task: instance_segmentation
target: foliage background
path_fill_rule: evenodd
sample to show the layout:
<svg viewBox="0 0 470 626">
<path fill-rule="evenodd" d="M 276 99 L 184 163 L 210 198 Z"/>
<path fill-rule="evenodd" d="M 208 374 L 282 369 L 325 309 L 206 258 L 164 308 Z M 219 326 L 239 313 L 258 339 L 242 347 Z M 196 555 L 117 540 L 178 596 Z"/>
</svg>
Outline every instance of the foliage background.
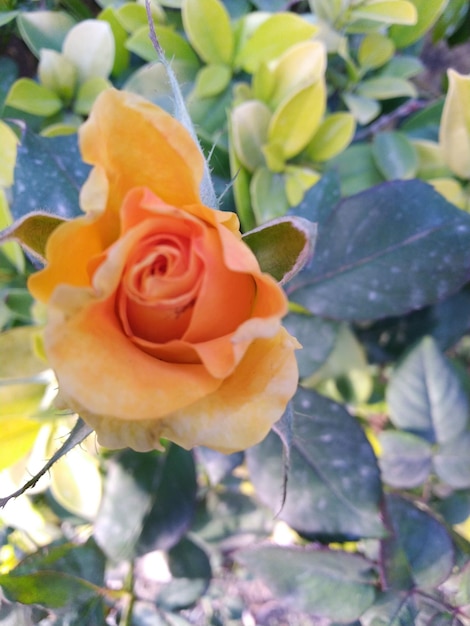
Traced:
<svg viewBox="0 0 470 626">
<path fill-rule="evenodd" d="M 245 231 L 278 216 L 299 215 L 319 224 L 315 255 L 303 271 L 285 285 L 292 304 L 285 325 L 305 346 L 298 356 L 302 384 L 282 420 L 262 444 L 228 457 L 203 448 L 189 453 L 171 444 L 164 453 L 98 450 L 93 437 L 61 459 L 33 489 L 1 510 L 0 624 L 82 625 L 237 624 L 465 625 L 470 623 L 469 286 L 470 249 L 469 182 L 465 148 L 470 143 L 469 117 L 453 115 L 450 123 L 459 140 L 452 144 L 443 113 L 447 66 L 468 75 L 469 4 L 459 0 L 313 0 L 306 2 L 225 0 L 164 0 L 151 3 L 157 34 L 187 97 L 187 104 L 210 163 L 223 208 L 237 211 Z M 98 93 L 111 84 L 140 93 L 171 110 L 173 102 L 163 69 L 150 42 L 145 7 L 136 2 L 30 1 L 0 0 L 0 227 L 38 208 L 66 218 L 78 215 L 78 192 L 89 171 L 79 157 L 75 134 Z M 77 418 L 54 410 L 55 380 L 40 354 L 38 333 L 45 314 L 31 299 L 24 285 L 35 264 L 13 241 L 0 249 L 0 485 L 2 496 L 12 492 L 40 468 L 69 433 Z M 462 78 L 455 99 L 468 105 L 470 89 Z M 272 241 L 272 254 L 290 243 Z"/>
</svg>

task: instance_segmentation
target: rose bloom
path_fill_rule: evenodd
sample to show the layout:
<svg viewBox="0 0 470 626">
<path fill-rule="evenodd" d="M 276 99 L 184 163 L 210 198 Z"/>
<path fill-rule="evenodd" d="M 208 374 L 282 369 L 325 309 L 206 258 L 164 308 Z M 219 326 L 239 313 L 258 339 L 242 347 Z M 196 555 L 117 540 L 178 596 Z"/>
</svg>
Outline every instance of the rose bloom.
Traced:
<svg viewBox="0 0 470 626">
<path fill-rule="evenodd" d="M 204 165 L 203 156 L 185 128 L 162 109 L 135 95 L 111 89 L 100 94 L 86 123 L 82 126 L 79 139 L 84 161 L 94 166 L 82 190 L 79 200 L 85 215 L 61 224 L 48 239 L 45 268 L 30 277 L 29 287 L 34 296 L 47 304 L 48 318 L 44 336 L 46 354 L 59 382 L 59 404 L 75 411 L 97 432 L 99 443 L 110 448 L 130 447 L 140 451 L 161 448 L 160 438 L 166 438 L 188 449 L 199 444 L 227 453 L 257 444 L 281 416 L 297 387 L 298 373 L 294 352 L 299 345 L 280 324 L 287 310 L 286 296 L 273 278 L 261 271 L 255 256 L 241 238 L 236 214 L 210 209 L 201 203 L 199 191 Z"/>
</svg>

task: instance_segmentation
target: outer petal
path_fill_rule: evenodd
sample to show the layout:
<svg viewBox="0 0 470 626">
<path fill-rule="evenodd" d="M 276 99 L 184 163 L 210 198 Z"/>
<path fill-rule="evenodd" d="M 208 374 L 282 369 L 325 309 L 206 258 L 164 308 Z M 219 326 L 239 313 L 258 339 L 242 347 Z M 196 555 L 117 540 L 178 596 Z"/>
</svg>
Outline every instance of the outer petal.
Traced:
<svg viewBox="0 0 470 626">
<path fill-rule="evenodd" d="M 131 188 L 142 186 L 149 188 L 164 201 L 177 206 L 199 202 L 199 187 L 203 173 L 204 162 L 198 147 L 183 126 L 166 112 L 137 95 L 113 89 L 109 89 L 101 93 L 94 105 L 90 116 L 80 130 L 80 146 L 84 161 L 100 167 L 105 174 L 109 185 L 108 207 L 117 211 L 125 195 Z M 82 202 L 86 203 L 88 198 L 95 198 L 93 209 L 96 208 L 96 198 L 103 197 L 102 176 L 92 176 L 81 196 Z M 82 206 L 86 211 L 92 207 Z M 100 189 L 89 189 L 95 185 Z"/>
<path fill-rule="evenodd" d="M 132 343 L 123 333 L 114 311 L 114 297 L 104 301 L 95 301 L 90 290 L 59 286 L 54 293 L 50 303 L 48 324 L 45 331 L 45 346 L 49 361 L 58 378 L 62 398 L 70 408 L 82 414 L 111 415 L 115 418 L 126 420 L 157 419 L 192 403 L 217 389 L 222 382 L 210 376 L 202 365 L 164 362 L 145 353 Z"/>
<path fill-rule="evenodd" d="M 91 258 L 101 252 L 103 248 L 101 234 L 96 222 L 87 217 L 82 217 L 62 224 L 52 233 L 47 242 L 46 253 L 48 264 L 44 269 L 30 276 L 28 283 L 28 287 L 34 297 L 44 302 L 48 301 L 53 291 L 59 283 L 82 287 L 90 285 L 90 278 L 88 272 L 88 263 Z"/>
<path fill-rule="evenodd" d="M 97 431 L 99 443 L 112 449 L 129 446 L 141 452 L 158 447 L 160 437 L 164 437 L 186 448 L 198 445 L 204 445 L 225 453 L 229 453 L 255 445 L 265 437 L 271 427 L 282 415 L 289 400 L 295 392 L 298 381 L 298 371 L 294 352 L 299 344 L 282 328 L 276 336 L 270 339 L 261 339 L 254 342 L 233 374 L 223 382 L 219 389 L 190 406 L 167 415 L 161 420 L 126 421 L 82 413 L 83 418 Z"/>
</svg>

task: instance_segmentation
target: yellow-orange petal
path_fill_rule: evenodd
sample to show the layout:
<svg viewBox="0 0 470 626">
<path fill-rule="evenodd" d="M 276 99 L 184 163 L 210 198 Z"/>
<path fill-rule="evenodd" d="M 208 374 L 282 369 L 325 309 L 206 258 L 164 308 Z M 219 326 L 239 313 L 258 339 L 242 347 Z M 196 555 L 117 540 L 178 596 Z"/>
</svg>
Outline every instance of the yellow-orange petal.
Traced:
<svg viewBox="0 0 470 626">
<path fill-rule="evenodd" d="M 36 299 L 47 302 L 56 286 L 60 283 L 83 287 L 90 285 L 90 277 L 88 271 L 88 261 L 103 250 L 102 237 L 96 221 L 84 216 L 62 224 L 49 237 L 46 248 L 46 256 L 48 263 L 44 269 L 31 275 L 28 281 L 28 288 Z"/>
<path fill-rule="evenodd" d="M 144 451 L 159 447 L 160 436 L 189 449 L 197 445 L 204 445 L 224 453 L 230 453 L 245 449 L 258 443 L 265 437 L 271 427 L 282 415 L 288 402 L 294 394 L 298 384 L 298 371 L 294 352 L 299 344 L 282 328 L 274 338 L 255 340 L 234 373 L 223 382 L 220 388 L 190 406 L 167 415 L 161 420 L 118 420 L 102 415 L 84 415 L 84 419 L 96 430 L 99 442 L 109 448 L 131 447 L 139 451 Z"/>
<path fill-rule="evenodd" d="M 96 301 L 90 290 L 73 288 L 63 285 L 57 288 L 50 301 L 48 322 L 45 332 L 45 347 L 50 365 L 56 372 L 62 396 L 70 408 L 76 411 L 100 415 L 111 415 L 116 418 L 127 420 L 157 419 L 194 402 L 218 388 L 220 381 L 210 376 L 202 365 L 196 364 L 166 363 L 145 353 L 124 335 L 115 313 L 114 298 L 110 297 L 105 301 Z"/>
<path fill-rule="evenodd" d="M 118 211 L 123 198 L 131 188 L 141 186 L 149 188 L 164 201 L 177 206 L 199 202 L 199 188 L 203 173 L 204 164 L 202 155 L 186 129 L 168 113 L 137 95 L 109 88 L 99 95 L 88 119 L 82 126 L 79 133 L 80 147 L 84 161 L 99 167 L 105 172 L 109 185 L 108 207 Z M 94 197 L 90 180 L 86 185 L 87 197 Z M 97 190 L 96 196 L 100 197 L 102 187 Z"/>
</svg>

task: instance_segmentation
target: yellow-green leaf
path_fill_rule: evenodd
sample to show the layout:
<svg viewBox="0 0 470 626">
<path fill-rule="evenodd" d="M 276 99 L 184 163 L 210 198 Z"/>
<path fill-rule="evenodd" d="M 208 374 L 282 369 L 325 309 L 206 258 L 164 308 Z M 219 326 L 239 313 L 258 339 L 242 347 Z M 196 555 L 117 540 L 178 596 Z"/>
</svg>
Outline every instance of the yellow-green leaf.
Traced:
<svg viewBox="0 0 470 626">
<path fill-rule="evenodd" d="M 408 46 L 418 40 L 428 32 L 443 12 L 449 0 L 411 0 L 417 11 L 417 21 L 412 25 L 399 25 L 393 26 L 390 30 L 390 35 L 398 48 L 403 48 Z"/>
<path fill-rule="evenodd" d="M 209 64 L 200 69 L 196 77 L 195 92 L 196 97 L 201 98 L 208 98 L 216 96 L 225 90 L 229 84 L 232 76 L 232 72 L 230 66 L 222 65 Z"/>
<path fill-rule="evenodd" d="M 365 36 L 359 47 L 358 54 L 358 60 L 360 65 L 366 69 L 372 69 L 380 67 L 393 57 L 395 47 L 392 41 L 387 37 L 378 33 L 372 33 Z"/>
<path fill-rule="evenodd" d="M 466 180 L 470 179 L 470 75 L 464 76 L 453 70 L 448 70 L 449 86 L 442 114 L 439 135 L 439 140 L 445 162 L 456 175 Z"/>
<path fill-rule="evenodd" d="M 201 58 L 208 63 L 227 65 L 231 65 L 234 51 L 234 38 L 229 15 L 223 4 L 217 0 L 184 0 L 182 7 L 182 14 L 184 29 L 191 43 Z"/>
<path fill-rule="evenodd" d="M 285 170 L 285 191 L 290 206 L 294 207 L 300 204 L 303 199 L 305 192 L 320 180 L 320 174 L 314 170 L 304 167 L 288 165 Z"/>
<path fill-rule="evenodd" d="M 69 102 L 73 97 L 78 75 L 78 71 L 75 65 L 62 54 L 50 49 L 41 49 L 38 70 L 39 79 L 44 86 L 59 95 L 65 102 Z"/>
<path fill-rule="evenodd" d="M 417 92 L 415 86 L 409 81 L 400 78 L 385 76 L 374 78 L 364 81 L 359 84 L 357 88 L 357 94 L 363 97 L 372 99 L 383 100 L 400 97 L 417 97 Z"/>
<path fill-rule="evenodd" d="M 350 113 L 340 112 L 328 116 L 320 125 L 312 140 L 306 148 L 306 154 L 313 162 L 324 162 L 334 157 L 344 150 L 350 143 L 354 135 L 356 127 L 354 116 Z"/>
<path fill-rule="evenodd" d="M 286 98 L 300 89 L 312 84 L 323 78 L 326 70 L 326 49 L 322 42 L 318 41 L 305 41 L 298 44 L 294 45 L 271 64 L 273 75 L 273 88 L 270 94 L 268 104 L 274 109 Z"/>
<path fill-rule="evenodd" d="M 7 95 L 5 104 L 24 112 L 44 117 L 48 117 L 55 114 L 62 108 L 62 104 L 61 100 L 56 93 L 39 84 L 28 78 L 19 78 L 12 86 Z"/>
<path fill-rule="evenodd" d="M 112 31 L 115 43 L 115 54 L 112 72 L 112 76 L 119 76 L 126 70 L 129 65 L 130 58 L 130 54 L 125 45 L 127 38 L 127 32 L 116 16 L 116 11 L 113 7 L 108 6 L 99 14 L 98 19 L 105 21 L 109 24 Z"/>
<path fill-rule="evenodd" d="M 262 23 L 242 47 L 234 63 L 251 73 L 255 73 L 261 63 L 273 60 L 297 43 L 311 39 L 318 29 L 301 17 L 292 13 L 285 13 L 281 12 L 271 16 Z"/>
<path fill-rule="evenodd" d="M 9 187 L 13 184 L 14 178 L 14 172 L 16 161 L 18 138 L 9 126 L 4 122 L 0 120 L 0 187 Z"/>
<path fill-rule="evenodd" d="M 3 254 L 10 260 L 20 273 L 23 273 L 25 269 L 25 257 L 18 243 L 14 241 L 8 241 L 0 245 Z M 12 222 L 12 218 L 4 190 L 0 186 L 0 231 L 10 226 Z M 0 162 L 0 168 L 1 166 L 1 160 Z"/>
<path fill-rule="evenodd" d="M 0 359 L 0 381 L 9 381 L 15 379 L 23 379 L 33 377 L 47 369 L 47 364 L 35 354 L 35 338 L 38 332 L 38 328 L 34 326 L 21 326 L 0 333 L 0 354 L 9 356 L 5 358 Z"/>
<path fill-rule="evenodd" d="M 8 419 L 0 417 L 0 448 L 1 452 L 0 459 L 0 472 L 14 464 L 27 454 L 32 447 L 39 431 L 41 427 L 41 422 L 25 418 L 15 416 Z"/>
<path fill-rule="evenodd" d="M 445 163 L 441 146 L 436 142 L 428 140 L 412 140 L 412 144 L 414 145 L 418 158 L 418 169 L 416 174 L 418 178 L 425 179 L 448 177 L 452 176 L 451 170 L 447 166 Z"/>
<path fill-rule="evenodd" d="M 323 79 L 300 90 L 292 97 L 286 101 L 276 110 L 271 119 L 268 135 L 270 142 L 281 145 L 286 159 L 297 155 L 309 142 L 320 123 L 326 108 L 326 88 Z"/>
<path fill-rule="evenodd" d="M 362 3 L 356 8 L 352 9 L 352 15 L 354 19 L 364 19 L 381 22 L 387 24 L 415 24 L 418 17 L 417 10 L 411 1 L 407 0 L 373 0 L 366 3 Z"/>
<path fill-rule="evenodd" d="M 77 114 L 88 115 L 96 99 L 101 92 L 112 86 L 108 80 L 99 76 L 96 76 L 89 78 L 80 85 L 74 104 L 74 112 Z"/>
<path fill-rule="evenodd" d="M 238 158 L 248 171 L 252 172 L 256 169 L 265 165 L 265 161 L 262 149 L 263 145 L 267 142 L 268 129 L 271 117 L 271 113 L 268 107 L 260 101 L 252 100 L 241 104 L 232 111 L 231 119 L 232 129 L 232 140 L 235 151 Z"/>
<path fill-rule="evenodd" d="M 147 32 L 148 34 L 147 14 L 145 6 L 134 2 L 128 2 L 115 9 L 115 14 L 116 18 L 123 28 L 129 33 L 133 33 L 144 26 L 147 26 Z"/>
<path fill-rule="evenodd" d="M 452 178 L 434 178 L 427 181 L 434 187 L 434 189 L 447 200 L 455 205 L 459 208 L 468 211 L 470 207 L 470 199 L 459 182 Z"/>
</svg>

